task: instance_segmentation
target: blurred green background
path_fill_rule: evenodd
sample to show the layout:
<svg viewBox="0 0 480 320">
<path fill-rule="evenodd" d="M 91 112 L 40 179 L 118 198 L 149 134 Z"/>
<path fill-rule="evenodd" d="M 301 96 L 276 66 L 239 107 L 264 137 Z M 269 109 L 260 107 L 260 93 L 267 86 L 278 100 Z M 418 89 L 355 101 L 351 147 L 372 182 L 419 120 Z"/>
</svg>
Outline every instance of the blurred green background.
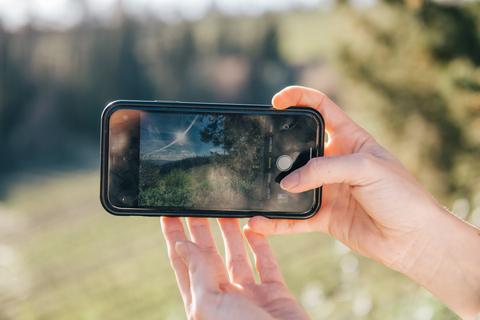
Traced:
<svg viewBox="0 0 480 320">
<path fill-rule="evenodd" d="M 480 3 L 475 1 L 372 0 L 222 1 L 177 1 L 81 0 L 23 1 L 1 0 L 0 5 L 0 235 L 0 319 L 185 319 L 184 311 L 157 218 L 111 217 L 99 204 L 99 127 L 102 108 L 110 101 L 118 99 L 149 99 L 249 103 L 269 103 L 272 95 L 287 85 L 304 85 L 323 91 L 397 156 L 424 186 L 444 205 L 474 225 L 480 226 Z M 357 254 L 324 234 L 306 234 L 269 237 L 290 290 L 314 319 L 458 319 L 434 297 L 407 278 Z M 211 221 L 217 236 L 219 228 Z"/>
</svg>

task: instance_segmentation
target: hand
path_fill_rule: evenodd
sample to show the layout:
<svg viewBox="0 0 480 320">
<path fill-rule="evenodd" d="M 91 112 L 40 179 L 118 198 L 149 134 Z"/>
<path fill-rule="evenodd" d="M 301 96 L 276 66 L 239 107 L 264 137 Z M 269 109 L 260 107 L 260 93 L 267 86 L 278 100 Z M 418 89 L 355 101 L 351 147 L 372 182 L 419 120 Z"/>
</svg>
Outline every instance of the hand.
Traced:
<svg viewBox="0 0 480 320">
<path fill-rule="evenodd" d="M 459 219 L 438 204 L 433 198 L 413 177 L 396 158 L 377 143 L 371 135 L 353 121 L 325 95 L 315 90 L 299 87 L 288 87 L 273 97 L 273 104 L 278 110 L 293 106 L 313 107 L 324 116 L 330 141 L 325 151 L 325 157 L 312 159 L 303 167 L 290 174 L 281 181 L 281 187 L 290 192 L 300 192 L 323 186 L 322 206 L 315 216 L 307 220 L 270 220 L 263 217 L 254 217 L 247 222 L 253 231 L 263 234 L 284 234 L 317 231 L 328 233 L 355 251 L 375 259 L 391 268 L 402 272 L 431 292 L 464 319 L 474 319 L 480 308 L 480 230 Z"/>
<path fill-rule="evenodd" d="M 254 217 L 247 223 L 253 230 L 262 234 L 286 234 L 319 231 L 328 233 L 354 250 L 379 261 L 397 270 L 402 268 L 406 249 L 413 245 L 419 236 L 430 222 L 429 209 L 438 205 L 430 195 L 412 176 L 397 159 L 377 143 L 371 135 L 352 120 L 338 107 L 321 92 L 301 87 L 289 87 L 277 94 L 272 101 L 275 108 L 282 109 L 292 106 L 310 107 L 319 111 L 325 119 L 326 129 L 331 140 L 325 149 L 325 157 L 313 159 L 306 165 L 287 176 L 281 182 L 282 188 L 295 193 L 323 186 L 323 196 L 321 209 L 313 218 L 306 220 L 271 220 L 261 217 Z"/>
<path fill-rule="evenodd" d="M 261 282 L 256 284 L 251 263 L 247 253 L 239 223 L 237 219 L 218 219 L 225 244 L 226 252 L 226 267 L 218 251 L 210 228 L 208 219 L 198 218 L 187 218 L 187 223 L 193 242 L 188 241 L 182 222 L 179 218 L 170 218 L 162 217 L 161 222 L 163 232 L 167 243 L 169 257 L 176 275 L 177 281 L 184 303 L 188 319 L 303 319 L 308 319 L 308 315 L 296 302 L 286 286 L 273 253 L 265 237 L 254 232 L 247 227 L 243 230 L 254 255 Z"/>
</svg>

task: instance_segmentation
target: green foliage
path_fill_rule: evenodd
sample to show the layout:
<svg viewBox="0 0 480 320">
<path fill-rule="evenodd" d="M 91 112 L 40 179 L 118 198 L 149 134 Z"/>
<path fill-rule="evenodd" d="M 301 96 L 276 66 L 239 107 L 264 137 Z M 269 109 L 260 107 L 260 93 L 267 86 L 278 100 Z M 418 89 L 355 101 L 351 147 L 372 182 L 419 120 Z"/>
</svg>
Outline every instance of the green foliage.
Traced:
<svg viewBox="0 0 480 320">
<path fill-rule="evenodd" d="M 443 5 L 439 5 L 433 2 L 426 2 L 417 15 L 420 22 L 422 22 L 427 34 L 427 45 L 435 59 L 443 62 L 447 62 L 459 57 L 464 57 L 473 61 L 476 65 L 480 64 L 480 40 L 478 21 L 478 16 L 473 15 L 467 6 Z"/>
<path fill-rule="evenodd" d="M 193 205 L 194 201 L 191 197 L 193 187 L 192 186 L 192 177 L 188 174 L 190 173 L 177 168 L 171 171 L 163 178 L 158 177 L 156 180 L 157 187 L 146 189 L 141 189 L 139 195 L 139 202 L 143 206 L 174 206 L 189 207 Z"/>
<path fill-rule="evenodd" d="M 349 18 L 345 28 L 349 31 L 342 36 L 337 49 L 339 53 L 334 62 L 341 71 L 346 84 L 345 93 L 338 93 L 345 105 L 357 110 L 371 110 L 378 122 L 366 120 L 365 125 L 383 139 L 382 143 L 399 157 L 407 166 L 436 196 L 453 202 L 456 197 L 469 197 L 473 203 L 473 198 L 480 193 L 480 185 L 471 178 L 480 174 L 480 166 L 473 164 L 480 154 L 480 141 L 478 131 L 480 96 L 480 50 L 480 19 L 478 2 L 455 5 L 426 1 L 423 6 L 415 10 L 401 4 L 382 3 L 365 12 L 356 12 L 346 7 L 339 8 L 337 13 Z M 357 99 L 351 99 L 347 94 L 358 93 Z M 468 166 L 470 175 L 464 171 Z"/>
<path fill-rule="evenodd" d="M 200 133 L 200 141 L 207 144 L 211 144 L 222 149 L 224 154 L 210 152 L 211 156 L 189 158 L 162 164 L 158 164 L 142 155 L 139 172 L 140 191 L 139 202 L 140 206 L 167 206 L 219 208 L 223 207 L 239 208 L 248 207 L 250 202 L 255 202 L 262 198 L 262 192 L 259 188 L 263 182 L 259 173 L 263 173 L 264 159 L 263 160 L 265 119 L 246 115 L 205 115 L 200 118 L 198 122 L 205 122 L 205 127 Z"/>
<path fill-rule="evenodd" d="M 156 206 L 205 207 L 214 209 L 227 206 L 233 208 L 241 208 L 249 206 L 249 201 L 256 202 L 261 195 L 261 191 L 258 188 L 259 182 L 257 177 L 252 175 L 248 176 L 241 175 L 239 172 L 232 168 L 224 165 L 225 161 L 218 162 L 212 161 L 212 164 L 195 167 L 187 170 L 176 168 L 167 173 L 149 177 L 147 183 L 140 189 L 139 198 L 139 204 L 142 206 Z"/>
<path fill-rule="evenodd" d="M 20 169 L 41 163 L 55 165 L 78 159 L 85 160 L 85 146 L 98 144 L 99 120 L 102 109 L 110 101 L 120 99 L 152 99 L 194 101 L 268 103 L 275 92 L 293 82 L 293 69 L 282 60 L 277 46 L 276 23 L 252 19 L 248 21 L 213 17 L 210 22 L 184 23 L 173 25 L 154 20 L 144 23 L 122 16 L 115 26 L 83 24 L 64 32 L 42 32 L 29 27 L 12 34 L 0 29 L 0 147 L 9 157 L 0 158 L 0 170 Z M 255 33 L 243 33 L 244 26 L 255 29 Z M 239 38 L 230 36 L 240 32 L 243 36 Z"/>
<path fill-rule="evenodd" d="M 30 26 L 15 33 L 0 31 L 0 170 L 21 169 L 46 159 L 47 164 L 68 162 L 85 154 L 82 146 L 98 142 L 100 112 L 106 103 L 118 98 L 268 103 L 275 92 L 289 84 L 303 84 L 324 91 L 401 160 L 412 173 L 444 204 L 472 223 L 478 221 L 480 202 L 480 43 L 480 2 L 442 3 L 431 1 L 412 1 L 423 5 L 411 7 L 398 0 L 387 0 L 360 11 L 341 1 L 327 11 L 316 10 L 281 13 L 259 17 L 222 17 L 215 13 L 199 21 L 170 24 L 148 19 L 140 22 L 124 17 L 111 27 L 85 23 L 68 31 L 42 32 Z M 144 219 L 123 220 L 106 215 L 98 204 L 98 176 L 66 176 L 62 181 L 42 181 L 19 189 L 11 188 L 6 205 L 14 211 L 10 220 L 8 210 L 0 210 L 2 221 L 7 221 L 7 235 L 2 241 L 9 241 L 25 260 L 25 269 L 19 278 L 30 282 L 28 294 L 21 294 L 1 305 L 0 317 L 19 319 L 84 319 L 157 318 L 184 319 L 184 312 L 174 279 L 157 225 Z M 427 319 L 454 319 L 458 318 L 437 300 L 400 275 L 340 248 L 331 238 L 316 233 L 270 238 L 288 285 L 314 319 Z M 205 203 L 239 201 L 239 195 L 254 193 L 253 183 L 235 171 L 232 162 L 213 173 L 206 164 L 161 182 L 153 179 L 142 187 L 142 197 L 149 203 L 157 201 L 158 191 L 188 205 L 187 195 Z M 360 301 L 370 301 L 371 309 L 367 315 L 359 314 L 354 307 Z M 159 177 L 161 172 L 148 163 L 141 168 L 144 175 Z M 26 220 L 13 229 L 9 223 L 19 217 Z M 356 259 L 358 268 L 344 268 Z M 175 193 L 166 189 L 174 185 L 181 186 Z M 212 183 L 198 179 L 201 175 L 210 177 Z M 218 154 L 213 161 L 222 162 Z"/>
<path fill-rule="evenodd" d="M 218 157 L 214 157 L 213 160 L 218 165 L 228 167 L 230 171 L 235 172 L 245 180 L 252 181 L 256 179 L 257 173 L 263 171 L 264 134 L 263 129 L 265 126 L 265 120 L 257 117 L 244 115 L 245 116 L 208 116 L 209 123 L 200 134 L 201 141 L 205 143 L 211 143 L 216 146 L 220 146 L 225 151 L 225 155 Z"/>
<path fill-rule="evenodd" d="M 161 181 L 160 186 L 160 187 L 171 188 L 184 188 L 188 186 L 190 184 L 191 180 L 190 176 L 184 171 L 183 171 L 179 169 L 174 169 Z"/>
</svg>

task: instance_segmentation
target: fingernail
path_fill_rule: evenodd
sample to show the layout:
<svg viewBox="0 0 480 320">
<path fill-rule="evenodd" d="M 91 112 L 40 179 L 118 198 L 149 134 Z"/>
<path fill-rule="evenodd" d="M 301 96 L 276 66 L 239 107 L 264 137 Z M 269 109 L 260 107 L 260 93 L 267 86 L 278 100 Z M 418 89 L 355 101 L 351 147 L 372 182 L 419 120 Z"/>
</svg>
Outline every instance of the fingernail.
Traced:
<svg viewBox="0 0 480 320">
<path fill-rule="evenodd" d="M 284 190 L 288 190 L 298 185 L 299 183 L 299 175 L 298 171 L 294 171 L 294 172 L 285 177 L 280 183 L 281 188 Z"/>
<path fill-rule="evenodd" d="M 187 258 L 188 253 L 188 249 L 186 245 L 185 244 L 181 242 L 177 242 L 175 245 L 175 249 L 185 263 Z"/>
</svg>

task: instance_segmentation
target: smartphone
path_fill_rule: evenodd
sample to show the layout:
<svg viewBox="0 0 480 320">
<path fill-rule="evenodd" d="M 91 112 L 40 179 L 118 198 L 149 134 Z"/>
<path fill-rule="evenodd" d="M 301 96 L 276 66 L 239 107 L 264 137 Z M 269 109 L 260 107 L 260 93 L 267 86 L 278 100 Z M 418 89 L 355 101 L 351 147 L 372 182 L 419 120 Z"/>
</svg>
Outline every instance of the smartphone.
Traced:
<svg viewBox="0 0 480 320">
<path fill-rule="evenodd" d="M 123 101 L 111 102 L 104 110 L 102 116 L 101 173 L 101 203 L 107 211 L 116 215 L 220 217 L 249 217 L 260 215 L 271 218 L 305 219 L 314 215 L 321 206 L 321 188 L 297 194 L 289 193 L 280 188 L 280 180 L 315 157 L 323 156 L 324 140 L 324 122 L 322 116 L 313 109 L 293 108 L 283 111 L 275 110 L 272 106 L 170 102 L 166 101 Z"/>
</svg>

